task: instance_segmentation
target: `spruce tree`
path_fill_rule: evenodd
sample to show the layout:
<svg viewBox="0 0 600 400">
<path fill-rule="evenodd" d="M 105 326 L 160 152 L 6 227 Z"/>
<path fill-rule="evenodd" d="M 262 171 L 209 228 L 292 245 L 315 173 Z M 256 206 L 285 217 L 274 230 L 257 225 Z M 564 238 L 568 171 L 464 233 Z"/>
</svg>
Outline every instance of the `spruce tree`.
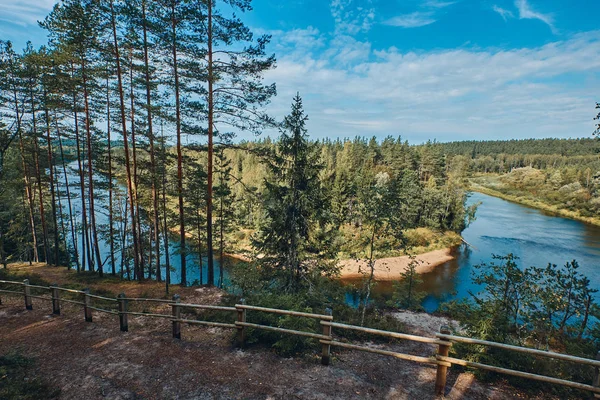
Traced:
<svg viewBox="0 0 600 400">
<path fill-rule="evenodd" d="M 319 174 L 323 169 L 316 144 L 309 141 L 305 124 L 308 118 L 304 112 L 301 98 L 298 93 L 293 101 L 291 113 L 286 117 L 281 125 L 281 136 L 276 146 L 276 152 L 269 164 L 272 179 L 265 182 L 264 206 L 265 218 L 253 243 L 257 253 L 265 255 L 260 260 L 261 268 L 270 271 L 284 290 L 294 292 L 301 290 L 305 282 L 316 279 L 322 275 L 332 275 L 335 271 L 335 256 L 336 252 L 331 243 L 333 233 L 331 229 L 329 206 L 327 200 L 323 195 Z"/>
</svg>

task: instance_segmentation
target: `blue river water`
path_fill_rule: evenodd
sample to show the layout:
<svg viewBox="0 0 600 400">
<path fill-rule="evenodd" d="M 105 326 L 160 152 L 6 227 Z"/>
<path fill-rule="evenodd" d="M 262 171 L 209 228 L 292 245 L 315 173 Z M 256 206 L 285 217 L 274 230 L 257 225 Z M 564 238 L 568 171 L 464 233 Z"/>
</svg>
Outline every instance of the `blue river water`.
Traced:
<svg viewBox="0 0 600 400">
<path fill-rule="evenodd" d="M 477 293 L 478 289 L 472 281 L 473 265 L 492 261 L 492 254 L 501 255 L 512 253 L 519 257 L 518 263 L 522 266 L 544 266 L 551 263 L 560 265 L 575 259 L 580 264 L 580 271 L 590 279 L 592 288 L 600 289 L 600 227 L 569 219 L 551 215 L 542 211 L 479 193 L 472 193 L 467 204 L 479 203 L 475 220 L 463 231 L 462 236 L 468 244 L 454 249 L 455 259 L 437 267 L 431 272 L 423 275 L 421 289 L 427 293 L 423 306 L 429 312 L 435 311 L 441 302 L 457 298 L 468 298 L 470 291 Z M 207 264 L 205 256 L 201 261 L 193 254 L 187 258 L 189 284 L 206 283 Z M 68 168 L 68 177 L 71 187 L 72 203 L 76 221 L 80 220 L 81 200 L 78 196 L 78 175 L 75 171 L 76 163 L 72 162 Z M 108 192 L 97 183 L 96 216 L 99 226 L 107 227 Z M 171 283 L 179 283 L 181 275 L 179 245 L 176 240 L 170 240 Z M 100 237 L 100 249 L 106 272 L 110 268 L 108 264 L 109 247 L 105 231 Z M 392 290 L 392 282 L 379 282 L 374 293 L 388 298 Z M 116 195 L 115 204 L 120 204 L 123 210 L 125 203 L 124 190 L 118 186 L 121 193 Z M 62 198 L 63 213 L 68 215 L 66 198 Z M 120 265 L 121 252 L 116 253 L 117 271 Z M 80 233 L 77 240 L 80 256 L 82 247 Z M 227 266 L 224 270 L 224 281 L 229 282 Z M 352 304 L 356 299 L 348 292 L 348 302 Z M 215 259 L 216 270 L 214 274 L 218 277 L 220 267 Z M 60 180 L 61 192 L 65 190 L 64 180 Z M 161 262 L 164 268 L 165 259 L 163 254 Z"/>
<path fill-rule="evenodd" d="M 600 227 L 569 219 L 551 215 L 542 211 L 483 194 L 473 193 L 468 200 L 469 204 L 480 203 L 475 220 L 461 235 L 471 246 L 463 245 L 455 250 L 455 259 L 437 267 L 434 271 L 423 275 L 422 289 L 428 293 L 423 305 L 427 311 L 433 311 L 438 308 L 440 302 L 455 298 L 465 298 L 470 296 L 468 291 L 477 292 L 478 289 L 471 279 L 474 265 L 492 261 L 492 254 L 503 255 L 512 253 L 519 257 L 518 264 L 523 267 L 532 266 L 544 267 L 549 263 L 561 265 L 568 261 L 577 260 L 580 266 L 579 271 L 590 279 L 592 288 L 600 289 Z"/>
</svg>

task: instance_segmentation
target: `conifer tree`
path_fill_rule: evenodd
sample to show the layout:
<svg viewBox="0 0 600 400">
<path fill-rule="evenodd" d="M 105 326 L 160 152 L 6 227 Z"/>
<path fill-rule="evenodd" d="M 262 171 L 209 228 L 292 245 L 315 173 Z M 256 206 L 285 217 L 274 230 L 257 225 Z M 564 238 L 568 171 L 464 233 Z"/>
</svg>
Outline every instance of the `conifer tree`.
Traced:
<svg viewBox="0 0 600 400">
<path fill-rule="evenodd" d="M 225 143 L 231 135 L 230 129 L 241 130 L 248 130 L 258 133 L 263 126 L 273 124 L 273 120 L 261 109 L 276 92 L 275 84 L 263 84 L 262 74 L 275 66 L 275 55 L 266 56 L 265 47 L 271 39 L 268 35 L 261 36 L 255 41 L 249 28 L 236 16 L 226 17 L 217 5 L 217 0 L 208 0 L 206 22 L 207 49 L 206 53 L 207 69 L 207 91 L 206 95 L 207 107 L 208 160 L 207 171 L 207 223 L 208 273 L 209 285 L 214 283 L 213 217 L 214 136 L 219 134 Z M 223 2 L 227 8 L 243 12 L 251 10 L 251 0 L 228 0 Z"/>
<path fill-rule="evenodd" d="M 327 261 L 334 259 L 336 252 L 331 243 L 332 236 L 329 207 L 321 189 L 319 174 L 323 168 L 316 145 L 309 141 L 305 124 L 308 118 L 304 112 L 301 98 L 298 93 L 293 101 L 291 113 L 286 117 L 281 125 L 281 136 L 276 148 L 276 153 L 269 166 L 273 181 L 266 180 L 264 198 L 265 218 L 258 234 L 252 241 L 257 253 L 264 254 L 260 261 L 261 267 L 271 271 L 285 290 L 292 292 L 300 290 L 305 280 L 315 279 L 322 274 L 330 275 L 335 272 L 335 262 Z"/>
</svg>

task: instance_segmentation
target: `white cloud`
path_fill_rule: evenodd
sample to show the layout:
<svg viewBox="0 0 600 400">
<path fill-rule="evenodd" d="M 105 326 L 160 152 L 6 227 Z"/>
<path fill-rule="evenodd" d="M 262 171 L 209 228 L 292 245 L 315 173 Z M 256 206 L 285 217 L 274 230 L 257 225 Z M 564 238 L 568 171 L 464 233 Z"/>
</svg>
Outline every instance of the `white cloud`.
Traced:
<svg viewBox="0 0 600 400">
<path fill-rule="evenodd" d="M 354 35 L 360 32 L 367 32 L 370 28 L 375 16 L 374 8 L 371 5 L 371 0 L 367 0 L 364 5 L 358 0 L 332 0 L 330 4 L 330 10 L 335 23 L 335 32 L 338 34 L 343 34 Z"/>
<path fill-rule="evenodd" d="M 429 25 L 437 21 L 442 9 L 444 9 L 458 2 L 459 1 L 431 0 L 427 0 L 419 4 L 419 11 L 396 16 L 383 21 L 384 25 L 406 28 L 415 28 Z"/>
<path fill-rule="evenodd" d="M 452 5 L 457 3 L 459 1 L 453 1 L 433 0 L 428 0 L 423 3 L 423 7 L 430 8 L 444 8 Z"/>
<path fill-rule="evenodd" d="M 537 19 L 547 24 L 551 29 L 554 33 L 556 31 L 553 22 L 553 17 L 548 14 L 543 14 L 539 12 L 534 11 L 531 7 L 527 2 L 527 0 L 515 0 L 515 5 L 519 12 L 519 19 Z"/>
<path fill-rule="evenodd" d="M 37 21 L 43 19 L 52 9 L 57 0 L 21 0 L 17 1 L 11 0 L 0 0 L 0 13 L 3 21 L 21 26 L 37 25 Z"/>
<path fill-rule="evenodd" d="M 433 16 L 433 12 L 413 12 L 413 13 L 396 16 L 384 21 L 383 24 L 393 26 L 405 28 L 412 28 L 424 26 L 434 23 L 436 20 Z"/>
<path fill-rule="evenodd" d="M 513 18 L 515 16 L 514 15 L 511 11 L 500 7 L 496 5 L 494 5 L 493 8 L 493 10 L 501 16 L 505 21 L 509 18 Z"/>
<path fill-rule="evenodd" d="M 303 97 L 305 106 L 310 118 L 308 125 L 309 133 L 316 138 L 401 134 L 413 142 L 420 142 L 433 137 L 442 140 L 474 138 L 533 137 L 551 136 L 574 137 L 588 135 L 593 130 L 594 96 L 600 89 L 596 71 L 600 70 L 600 31 L 583 34 L 535 48 L 509 50 L 487 49 L 467 49 L 421 52 L 401 52 L 396 49 L 373 50 L 368 43 L 345 40 L 325 43 L 336 56 L 357 51 L 357 57 L 332 57 L 324 52 L 308 53 L 301 57 L 278 54 L 278 68 L 268 73 L 265 79 L 277 82 L 279 93 L 268 110 L 279 118 L 288 113 L 291 99 L 298 90 Z M 567 75 L 576 81 L 566 85 L 560 78 Z"/>
</svg>

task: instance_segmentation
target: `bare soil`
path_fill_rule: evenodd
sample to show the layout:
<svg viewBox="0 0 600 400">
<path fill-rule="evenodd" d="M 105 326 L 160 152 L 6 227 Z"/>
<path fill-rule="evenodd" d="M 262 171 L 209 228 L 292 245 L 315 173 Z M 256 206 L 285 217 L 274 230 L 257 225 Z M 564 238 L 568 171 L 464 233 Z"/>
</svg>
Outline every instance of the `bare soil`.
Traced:
<svg viewBox="0 0 600 400">
<path fill-rule="evenodd" d="M 118 316 L 94 311 L 93 322 L 84 322 L 82 309 L 77 305 L 63 304 L 60 316 L 51 315 L 51 306 L 48 301 L 33 299 L 33 311 L 24 310 L 23 298 L 3 295 L 0 310 L 0 356 L 16 351 L 36 360 L 34 375 L 61 389 L 60 399 L 350 399 L 432 399 L 436 371 L 435 367 L 364 352 L 335 350 L 330 367 L 320 365 L 319 348 L 311 354 L 294 358 L 282 358 L 264 346 L 252 346 L 241 351 L 233 346 L 233 331 L 218 328 L 182 326 L 182 340 L 172 339 L 171 322 L 165 319 L 129 316 L 129 332 L 119 332 Z M 452 368 L 449 373 L 445 399 L 514 399 L 528 397 L 505 383 L 491 385 L 478 382 L 472 374 Z M 160 297 L 163 285 L 151 282 L 144 283 L 122 282 L 117 284 L 96 283 L 95 288 L 116 292 L 125 291 L 128 296 L 155 294 Z M 223 293 L 216 289 L 175 287 L 173 291 L 181 294 L 183 301 L 207 304 L 218 304 Z M 403 342 L 387 344 L 364 343 L 366 345 L 421 355 L 432 355 L 435 349 L 423 343 Z M 20 266 L 15 269 L 23 273 L 34 272 L 54 283 L 67 283 L 70 279 L 62 268 Z M 415 315 L 401 317 L 415 333 L 423 334 L 427 329 Z M 149 311 L 168 314 L 169 306 L 159 305 Z M 549 398 L 541 394 L 533 398 Z"/>
<path fill-rule="evenodd" d="M 412 259 L 408 256 L 401 256 L 397 257 L 383 258 L 375 260 L 374 273 L 374 279 L 381 281 L 389 281 L 402 279 L 402 275 L 407 269 Z M 426 273 L 431 271 L 436 267 L 454 258 L 451 253 L 451 249 L 448 248 L 429 252 L 418 255 L 414 258 L 418 264 L 416 268 L 416 273 Z M 365 273 L 368 273 L 368 263 L 364 260 L 358 260 L 350 259 L 340 261 L 341 271 L 339 276 L 343 279 L 353 279 L 363 277 Z"/>
</svg>

